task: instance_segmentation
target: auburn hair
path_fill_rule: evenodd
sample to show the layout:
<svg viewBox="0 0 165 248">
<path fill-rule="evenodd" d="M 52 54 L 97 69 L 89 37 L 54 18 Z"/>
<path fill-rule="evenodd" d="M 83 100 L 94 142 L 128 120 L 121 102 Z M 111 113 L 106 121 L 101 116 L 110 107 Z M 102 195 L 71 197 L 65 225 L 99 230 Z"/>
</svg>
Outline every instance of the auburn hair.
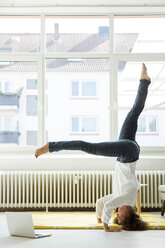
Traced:
<svg viewBox="0 0 165 248">
<path fill-rule="evenodd" d="M 135 231 L 146 230 L 148 225 L 148 223 L 143 221 L 140 217 L 136 212 L 134 209 L 131 209 L 125 218 L 123 222 L 119 224 L 118 219 L 118 217 L 115 217 L 113 221 L 116 224 L 121 225 L 123 230 L 131 231 Z"/>
</svg>

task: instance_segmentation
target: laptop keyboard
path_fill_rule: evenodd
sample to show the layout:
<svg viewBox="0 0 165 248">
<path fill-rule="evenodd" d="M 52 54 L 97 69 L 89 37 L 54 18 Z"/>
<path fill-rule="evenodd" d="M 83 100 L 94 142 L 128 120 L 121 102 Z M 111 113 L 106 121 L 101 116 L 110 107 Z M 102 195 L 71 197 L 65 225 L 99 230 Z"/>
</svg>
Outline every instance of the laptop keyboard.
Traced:
<svg viewBox="0 0 165 248">
<path fill-rule="evenodd" d="M 42 234 L 40 234 L 36 233 L 35 236 L 40 237 L 38 236 L 42 236 Z"/>
</svg>

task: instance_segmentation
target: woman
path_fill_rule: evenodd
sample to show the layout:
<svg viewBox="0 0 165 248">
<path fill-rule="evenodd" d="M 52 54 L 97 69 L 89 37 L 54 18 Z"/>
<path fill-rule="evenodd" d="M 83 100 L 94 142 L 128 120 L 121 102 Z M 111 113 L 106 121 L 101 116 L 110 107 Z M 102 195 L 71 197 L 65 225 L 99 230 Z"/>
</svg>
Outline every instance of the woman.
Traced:
<svg viewBox="0 0 165 248">
<path fill-rule="evenodd" d="M 96 205 L 96 212 L 98 223 L 103 223 L 104 229 L 107 232 L 119 231 L 108 227 L 109 221 L 114 208 L 118 208 L 118 212 L 115 221 L 115 223 L 121 224 L 123 229 L 128 230 L 145 230 L 147 224 L 140 219 L 139 215 L 137 215 L 133 209 L 134 204 L 135 205 L 137 197 L 137 191 L 139 190 L 140 186 L 135 174 L 136 162 L 139 158 L 140 148 L 135 139 L 137 128 L 137 124 L 138 118 L 144 107 L 144 106 L 148 91 L 148 87 L 150 83 L 150 79 L 147 73 L 147 68 L 143 62 L 141 75 L 140 82 L 137 94 L 134 104 L 132 108 L 126 117 L 121 130 L 118 141 L 111 142 L 93 143 L 86 142 L 82 141 L 71 141 L 49 142 L 44 146 L 36 150 L 35 156 L 36 158 L 44 153 L 57 151 L 64 150 L 80 150 L 92 154 L 113 157 L 117 157 L 117 162 L 115 168 L 115 173 L 113 185 L 113 194 L 108 195 L 101 198 L 97 200 Z"/>
</svg>

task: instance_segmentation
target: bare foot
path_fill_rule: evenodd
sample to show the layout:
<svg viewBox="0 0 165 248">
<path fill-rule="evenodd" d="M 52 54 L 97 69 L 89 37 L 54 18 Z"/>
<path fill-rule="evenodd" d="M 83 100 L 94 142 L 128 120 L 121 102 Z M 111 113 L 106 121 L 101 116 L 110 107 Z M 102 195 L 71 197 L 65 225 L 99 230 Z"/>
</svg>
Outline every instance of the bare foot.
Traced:
<svg viewBox="0 0 165 248">
<path fill-rule="evenodd" d="M 39 156 L 48 152 L 49 152 L 49 141 L 46 145 L 38 149 L 36 149 L 35 154 L 36 159 L 38 156 Z"/>
<path fill-rule="evenodd" d="M 97 220 L 98 224 L 102 223 L 101 218 L 97 218 Z"/>
<path fill-rule="evenodd" d="M 139 79 L 145 79 L 151 81 L 151 80 L 148 75 L 147 73 L 147 69 L 144 63 L 142 65 L 141 78 Z"/>
</svg>

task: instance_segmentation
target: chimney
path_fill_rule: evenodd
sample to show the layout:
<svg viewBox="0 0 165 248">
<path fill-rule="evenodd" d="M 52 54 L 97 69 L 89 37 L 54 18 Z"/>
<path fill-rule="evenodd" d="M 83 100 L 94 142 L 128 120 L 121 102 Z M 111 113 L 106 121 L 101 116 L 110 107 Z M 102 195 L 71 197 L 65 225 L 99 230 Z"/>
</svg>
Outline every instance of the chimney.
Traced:
<svg viewBox="0 0 165 248">
<path fill-rule="evenodd" d="M 59 40 L 59 24 L 57 23 L 55 23 L 54 28 L 54 40 L 57 41 Z"/>
</svg>

